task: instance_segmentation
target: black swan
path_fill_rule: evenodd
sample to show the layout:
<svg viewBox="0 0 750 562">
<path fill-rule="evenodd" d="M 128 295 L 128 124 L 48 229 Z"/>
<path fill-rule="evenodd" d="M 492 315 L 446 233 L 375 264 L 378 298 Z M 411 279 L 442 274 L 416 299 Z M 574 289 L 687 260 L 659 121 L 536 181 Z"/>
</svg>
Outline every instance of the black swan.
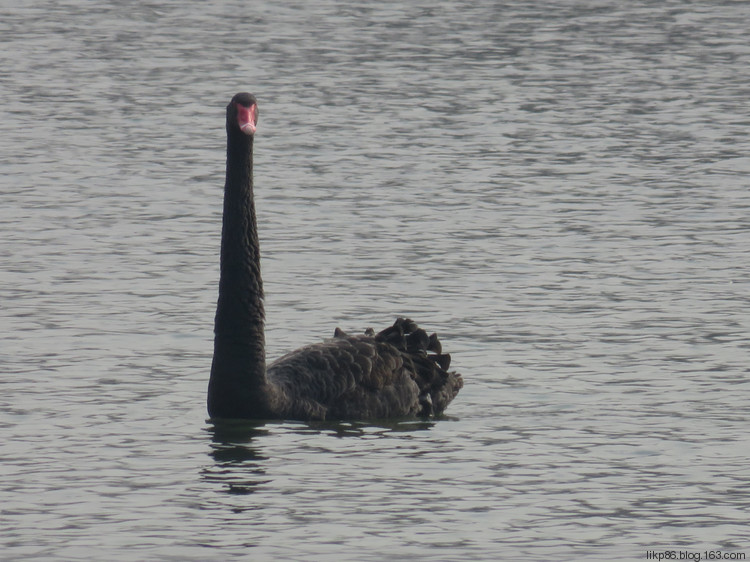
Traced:
<svg viewBox="0 0 750 562">
<path fill-rule="evenodd" d="M 330 419 L 371 419 L 401 417 L 426 417 L 440 414 L 463 386 L 461 374 L 448 371 L 451 356 L 442 353 L 440 343 L 435 334 L 429 336 L 411 320 L 400 318 L 391 326 L 376 334 L 369 328 L 364 335 L 348 335 L 337 328 L 332 339 L 298 349 L 267 365 L 265 357 L 263 293 L 253 191 L 253 142 L 258 116 L 256 97 L 246 93 L 238 93 L 227 106 L 227 157 L 221 249 L 219 294 L 215 323 L 214 354 L 208 390 L 208 413 L 213 418 L 323 420 Z"/>
</svg>

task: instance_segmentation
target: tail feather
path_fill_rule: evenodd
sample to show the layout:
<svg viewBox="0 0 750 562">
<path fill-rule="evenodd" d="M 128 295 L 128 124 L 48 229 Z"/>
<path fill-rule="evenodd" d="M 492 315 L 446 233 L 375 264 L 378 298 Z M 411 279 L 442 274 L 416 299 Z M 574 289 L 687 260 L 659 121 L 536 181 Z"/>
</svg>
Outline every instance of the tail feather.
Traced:
<svg viewBox="0 0 750 562">
<path fill-rule="evenodd" d="M 417 329 L 406 336 L 407 348 L 409 351 L 426 354 L 430 341 L 426 332 L 422 329 Z"/>
<path fill-rule="evenodd" d="M 446 370 L 450 367 L 451 359 L 451 354 L 438 354 L 433 356 L 435 361 L 440 365 L 442 369 Z"/>
<path fill-rule="evenodd" d="M 427 351 L 433 351 L 438 355 L 442 353 L 442 347 L 436 333 L 432 333 L 429 338 L 429 343 L 427 347 Z"/>
<path fill-rule="evenodd" d="M 378 333 L 374 336 L 376 340 L 389 343 L 401 351 L 406 363 L 410 364 L 413 377 L 419 388 L 420 393 L 419 400 L 421 408 L 420 416 L 438 415 L 445 409 L 463 386 L 462 376 L 454 371 L 448 372 L 451 360 L 450 354 L 443 354 L 440 342 L 436 334 L 429 335 L 410 319 L 398 318 L 393 325 Z"/>
</svg>

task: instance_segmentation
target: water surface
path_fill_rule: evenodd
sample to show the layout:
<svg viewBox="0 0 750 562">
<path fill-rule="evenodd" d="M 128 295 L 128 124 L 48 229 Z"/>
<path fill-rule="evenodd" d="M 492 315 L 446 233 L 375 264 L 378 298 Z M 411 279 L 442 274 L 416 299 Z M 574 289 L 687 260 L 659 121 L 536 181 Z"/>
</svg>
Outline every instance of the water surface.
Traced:
<svg viewBox="0 0 750 562">
<path fill-rule="evenodd" d="M 3 553 L 14 560 L 191 560 L 574 559 L 643 560 L 647 549 L 749 553 L 748 393 L 750 157 L 748 3 L 507 2 L 497 6 L 468 3 L 277 2 L 89 3 L 73 0 L 0 7 L 1 187 L 0 324 L 0 512 Z M 261 102 L 255 173 L 266 291 L 268 356 L 330 336 L 336 326 L 353 333 L 407 314 L 440 336 L 467 384 L 443 419 L 429 422 L 214 425 L 206 421 L 205 403 L 217 285 L 227 101 L 239 90 L 252 90 Z"/>
</svg>

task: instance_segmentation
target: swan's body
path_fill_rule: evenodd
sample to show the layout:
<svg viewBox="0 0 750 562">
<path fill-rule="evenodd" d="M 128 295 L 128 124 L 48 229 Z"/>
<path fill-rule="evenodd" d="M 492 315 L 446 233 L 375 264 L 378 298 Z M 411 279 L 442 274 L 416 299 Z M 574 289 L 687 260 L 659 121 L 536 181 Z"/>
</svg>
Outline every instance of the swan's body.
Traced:
<svg viewBox="0 0 750 562">
<path fill-rule="evenodd" d="M 462 387 L 461 375 L 447 371 L 451 356 L 442 353 L 436 335 L 429 336 L 409 319 L 399 319 L 390 327 L 375 335 L 371 330 L 362 335 L 350 336 L 337 329 L 332 339 L 296 350 L 265 366 L 263 289 L 260 273 L 260 258 L 254 206 L 252 172 L 252 148 L 258 111 L 255 98 L 249 94 L 237 94 L 227 107 L 227 166 L 224 202 L 219 297 L 215 322 L 215 348 L 208 393 L 208 414 L 215 418 L 271 419 L 357 419 L 437 415 L 441 413 Z"/>
</svg>

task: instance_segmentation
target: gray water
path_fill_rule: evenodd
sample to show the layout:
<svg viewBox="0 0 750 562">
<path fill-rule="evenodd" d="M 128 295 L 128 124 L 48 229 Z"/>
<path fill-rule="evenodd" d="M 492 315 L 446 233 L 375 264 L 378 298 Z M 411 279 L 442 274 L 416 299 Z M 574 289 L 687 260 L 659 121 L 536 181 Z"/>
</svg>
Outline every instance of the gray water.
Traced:
<svg viewBox="0 0 750 562">
<path fill-rule="evenodd" d="M 90 2 L 73 0 L 0 3 L 0 307 L 0 545 L 7 560 L 646 560 L 646 550 L 749 556 L 750 479 L 749 444 L 750 164 L 750 4 L 745 2 L 390 2 Z M 406 314 L 440 336 L 467 384 L 442 419 L 428 422 L 212 425 L 204 411 L 217 287 L 225 140 L 224 107 L 234 92 L 254 91 L 260 104 L 255 176 L 267 306 L 268 357 L 331 336 L 336 326 L 354 333 Z"/>
</svg>

